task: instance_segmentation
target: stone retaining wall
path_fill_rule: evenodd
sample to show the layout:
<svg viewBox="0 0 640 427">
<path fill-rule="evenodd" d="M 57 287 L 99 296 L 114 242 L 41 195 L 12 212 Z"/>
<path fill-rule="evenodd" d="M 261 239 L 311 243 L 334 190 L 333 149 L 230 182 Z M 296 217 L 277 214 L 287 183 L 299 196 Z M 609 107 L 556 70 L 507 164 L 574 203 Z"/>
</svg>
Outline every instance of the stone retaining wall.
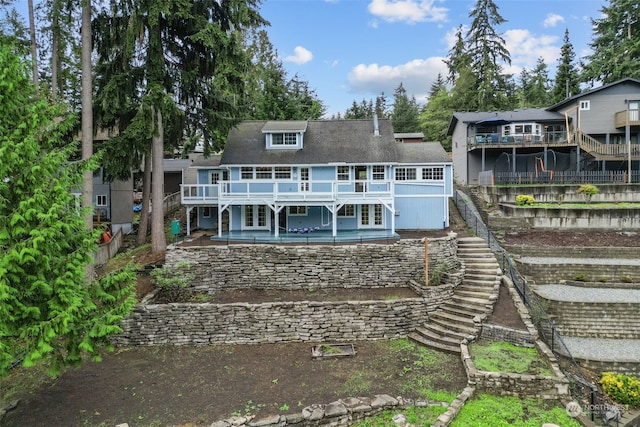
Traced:
<svg viewBox="0 0 640 427">
<path fill-rule="evenodd" d="M 481 328 L 480 338 L 491 341 L 500 341 L 523 347 L 535 347 L 535 338 L 527 331 L 520 330 L 500 325 L 496 325 L 484 323 Z"/>
<path fill-rule="evenodd" d="M 539 296 L 544 305 L 548 307 L 546 311 L 552 319 L 561 336 L 589 338 L 636 339 L 640 339 L 640 303 L 608 303 L 586 302 L 573 302 L 552 300 Z M 580 288 L 576 288 L 576 292 L 580 292 Z"/>
<path fill-rule="evenodd" d="M 523 218 L 533 228 L 576 229 L 601 229 L 634 230 L 640 229 L 640 209 L 620 207 L 613 209 L 569 208 L 520 207 L 509 204 L 499 204 L 500 209 L 504 216 L 511 218 Z"/>
<path fill-rule="evenodd" d="M 238 303 L 230 304 L 219 304 L 203 303 L 199 304 L 179 303 L 156 305 L 138 305 L 122 324 L 123 331 L 112 340 L 119 345 L 157 345 L 246 344 L 292 342 L 309 342 L 392 339 L 405 337 L 428 318 L 428 302 L 422 297 L 393 300 L 368 301 L 322 302 L 307 301 L 297 302 L 274 302 L 259 304 Z M 441 297 L 446 298 L 446 291 Z"/>
<path fill-rule="evenodd" d="M 566 263 L 548 264 L 523 262 L 522 260 L 514 258 L 518 270 L 522 275 L 532 278 L 538 284 L 556 284 L 562 281 L 573 280 L 579 277 L 583 277 L 588 281 L 602 281 L 604 287 L 606 282 L 618 282 L 624 280 L 634 282 L 640 282 L 640 266 L 626 265 L 603 265 L 599 263 L 585 264 Z"/>
<path fill-rule="evenodd" d="M 508 203 L 515 204 L 515 200 L 516 196 L 521 194 L 533 196 L 537 202 L 550 203 L 556 203 L 560 202 L 571 203 L 585 203 L 588 199 L 584 194 L 576 193 L 581 185 L 539 185 L 535 186 L 520 187 L 516 186 L 481 186 L 477 187 L 478 195 L 487 203 L 495 205 L 499 203 Z M 632 202 L 640 202 L 640 185 L 636 184 L 603 184 L 597 186 L 599 190 L 599 194 L 593 195 L 591 199 L 592 203 L 601 202 L 611 203 Z"/>
<path fill-rule="evenodd" d="M 562 373 L 557 365 L 557 360 L 549 350 L 538 346 L 538 342 L 535 343 L 539 351 L 544 354 L 545 358 L 550 361 L 554 376 L 534 375 L 480 371 L 475 366 L 466 343 L 461 344 L 461 356 L 468 378 L 468 384 L 478 391 L 482 391 L 499 396 L 515 396 L 521 398 L 536 398 L 552 400 L 556 400 L 569 394 L 569 381 Z"/>
<path fill-rule="evenodd" d="M 192 290 L 211 293 L 215 291 L 246 288 L 283 290 L 287 289 L 341 287 L 405 287 L 410 280 L 424 276 L 424 261 L 425 247 L 424 240 L 402 239 L 394 244 L 323 245 L 297 246 L 271 245 L 191 246 L 173 246 L 166 253 L 165 268 L 173 269 L 179 275 L 186 267 L 194 277 Z M 445 263 L 453 264 L 457 263 L 457 236 L 453 233 L 446 237 L 428 240 L 428 260 L 430 269 Z"/>
<path fill-rule="evenodd" d="M 597 252 L 598 258 L 615 259 L 637 259 L 639 248 L 603 247 L 565 247 L 543 246 L 515 245 L 506 245 L 501 243 L 501 246 L 511 255 L 531 257 L 546 257 L 555 258 L 560 257 L 567 258 L 591 258 Z"/>
</svg>

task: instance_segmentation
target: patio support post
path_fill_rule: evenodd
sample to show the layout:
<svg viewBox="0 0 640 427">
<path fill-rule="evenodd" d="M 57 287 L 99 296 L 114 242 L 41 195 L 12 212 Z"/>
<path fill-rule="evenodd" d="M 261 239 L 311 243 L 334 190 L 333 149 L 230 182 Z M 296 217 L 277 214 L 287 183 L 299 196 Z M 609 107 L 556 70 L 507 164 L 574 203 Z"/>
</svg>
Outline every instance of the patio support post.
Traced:
<svg viewBox="0 0 640 427">
<path fill-rule="evenodd" d="M 512 149 L 512 156 L 513 160 L 512 165 L 512 172 L 516 173 L 516 149 L 515 145 Z"/>
<path fill-rule="evenodd" d="M 217 224 L 218 228 L 218 237 L 221 238 L 222 236 L 222 210 L 219 202 L 217 212 L 218 210 L 218 220 Z"/>
<path fill-rule="evenodd" d="M 277 239 L 279 236 L 279 216 L 280 208 L 279 210 L 276 204 L 274 211 L 274 223 L 275 221 L 274 228 L 274 235 Z"/>
<path fill-rule="evenodd" d="M 331 213 L 332 215 L 332 236 L 335 238 L 337 235 L 337 217 L 336 219 L 337 213 L 337 207 L 335 202 L 334 201 L 333 206 Z"/>
<path fill-rule="evenodd" d="M 189 236 L 190 236 L 190 213 L 193 208 L 192 207 L 188 207 L 186 210 L 186 235 Z"/>
</svg>

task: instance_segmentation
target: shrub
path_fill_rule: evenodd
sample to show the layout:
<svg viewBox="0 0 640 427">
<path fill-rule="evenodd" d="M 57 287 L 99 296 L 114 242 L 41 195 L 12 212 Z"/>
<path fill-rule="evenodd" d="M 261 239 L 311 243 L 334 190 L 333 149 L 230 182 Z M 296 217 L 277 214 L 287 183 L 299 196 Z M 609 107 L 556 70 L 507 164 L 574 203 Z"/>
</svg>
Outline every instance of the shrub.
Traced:
<svg viewBox="0 0 640 427">
<path fill-rule="evenodd" d="M 529 206 L 534 204 L 536 199 L 532 196 L 526 195 L 517 195 L 515 201 L 516 199 L 516 205 L 519 206 Z"/>
<path fill-rule="evenodd" d="M 633 406 L 640 406 L 640 380 L 635 377 L 622 374 L 614 374 L 610 372 L 606 372 L 602 374 L 600 383 L 604 391 L 617 403 L 626 404 Z"/>
<path fill-rule="evenodd" d="M 587 196 L 588 201 L 591 201 L 592 196 L 597 194 L 600 192 L 599 191 L 598 187 L 592 184 L 583 184 L 578 188 L 577 193 L 579 194 L 583 194 Z"/>
<path fill-rule="evenodd" d="M 574 276 L 574 280 L 577 281 L 583 282 L 587 282 L 589 279 L 588 275 L 585 273 L 576 273 Z"/>
<path fill-rule="evenodd" d="M 195 277 L 190 271 L 190 264 L 187 262 L 179 262 L 176 270 L 172 270 L 165 268 L 157 268 L 152 271 L 151 274 L 157 287 L 163 292 L 169 301 L 174 302 L 178 302 L 184 299 L 187 289 Z"/>
</svg>

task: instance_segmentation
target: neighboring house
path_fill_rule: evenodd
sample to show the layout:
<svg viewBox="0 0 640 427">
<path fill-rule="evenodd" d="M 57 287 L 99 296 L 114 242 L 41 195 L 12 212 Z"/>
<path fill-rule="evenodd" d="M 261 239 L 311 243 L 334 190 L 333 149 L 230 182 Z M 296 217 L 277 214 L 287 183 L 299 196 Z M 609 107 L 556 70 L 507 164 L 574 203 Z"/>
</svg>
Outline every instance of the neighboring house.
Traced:
<svg viewBox="0 0 640 427">
<path fill-rule="evenodd" d="M 403 143 L 420 143 L 424 142 L 424 134 L 421 132 L 416 132 L 414 133 L 395 133 L 394 136 L 396 142 Z"/>
<path fill-rule="evenodd" d="M 451 161 L 439 143 L 396 144 L 390 120 L 369 120 L 257 121 L 243 121 L 230 132 L 223 155 L 194 161 L 191 167 L 197 169 L 197 183 L 182 185 L 182 201 L 188 212 L 197 208 L 197 227 L 204 229 L 216 229 L 220 238 L 224 231 L 234 232 L 263 230 L 278 238 L 279 234 L 310 230 L 330 232 L 331 237 L 349 230 L 386 230 L 391 234 L 400 229 L 443 229 L 449 225 L 448 202 L 453 190 Z"/>
<path fill-rule="evenodd" d="M 93 176 L 94 220 L 97 223 L 110 223 L 113 235 L 121 228 L 126 235 L 132 231 L 133 223 L 133 205 L 134 201 L 133 182 L 133 177 L 125 181 L 116 180 L 110 183 L 103 180 L 103 170 L 102 168 Z M 76 193 L 77 197 L 81 197 L 79 193 Z"/>
<path fill-rule="evenodd" d="M 176 193 L 180 191 L 180 186 L 185 180 L 184 176 L 192 161 L 191 159 L 163 159 L 164 177 L 164 190 L 163 192 L 165 196 Z"/>
<path fill-rule="evenodd" d="M 633 176 L 638 176 L 640 149 L 638 134 L 640 127 L 640 80 L 629 78 L 583 92 L 547 108 L 526 109 L 492 112 L 456 112 L 451 119 L 447 134 L 452 136 L 452 154 L 454 165 L 454 180 L 461 185 L 480 184 L 481 172 L 487 171 L 511 173 L 526 172 L 530 174 L 551 174 L 555 171 L 572 171 L 576 173 L 587 171 L 624 171 Z"/>
</svg>

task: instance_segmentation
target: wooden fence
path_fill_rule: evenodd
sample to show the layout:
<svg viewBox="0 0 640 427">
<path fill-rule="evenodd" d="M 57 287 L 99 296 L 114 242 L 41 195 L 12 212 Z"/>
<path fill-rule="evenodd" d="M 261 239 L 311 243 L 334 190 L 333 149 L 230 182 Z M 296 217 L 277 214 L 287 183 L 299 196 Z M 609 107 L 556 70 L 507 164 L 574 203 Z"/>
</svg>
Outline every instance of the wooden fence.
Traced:
<svg viewBox="0 0 640 427">
<path fill-rule="evenodd" d="M 115 256 L 123 245 L 124 239 L 123 229 L 121 227 L 112 237 L 110 241 L 106 243 L 100 244 L 94 256 L 94 263 L 97 265 L 105 264 L 108 260 Z"/>
</svg>

